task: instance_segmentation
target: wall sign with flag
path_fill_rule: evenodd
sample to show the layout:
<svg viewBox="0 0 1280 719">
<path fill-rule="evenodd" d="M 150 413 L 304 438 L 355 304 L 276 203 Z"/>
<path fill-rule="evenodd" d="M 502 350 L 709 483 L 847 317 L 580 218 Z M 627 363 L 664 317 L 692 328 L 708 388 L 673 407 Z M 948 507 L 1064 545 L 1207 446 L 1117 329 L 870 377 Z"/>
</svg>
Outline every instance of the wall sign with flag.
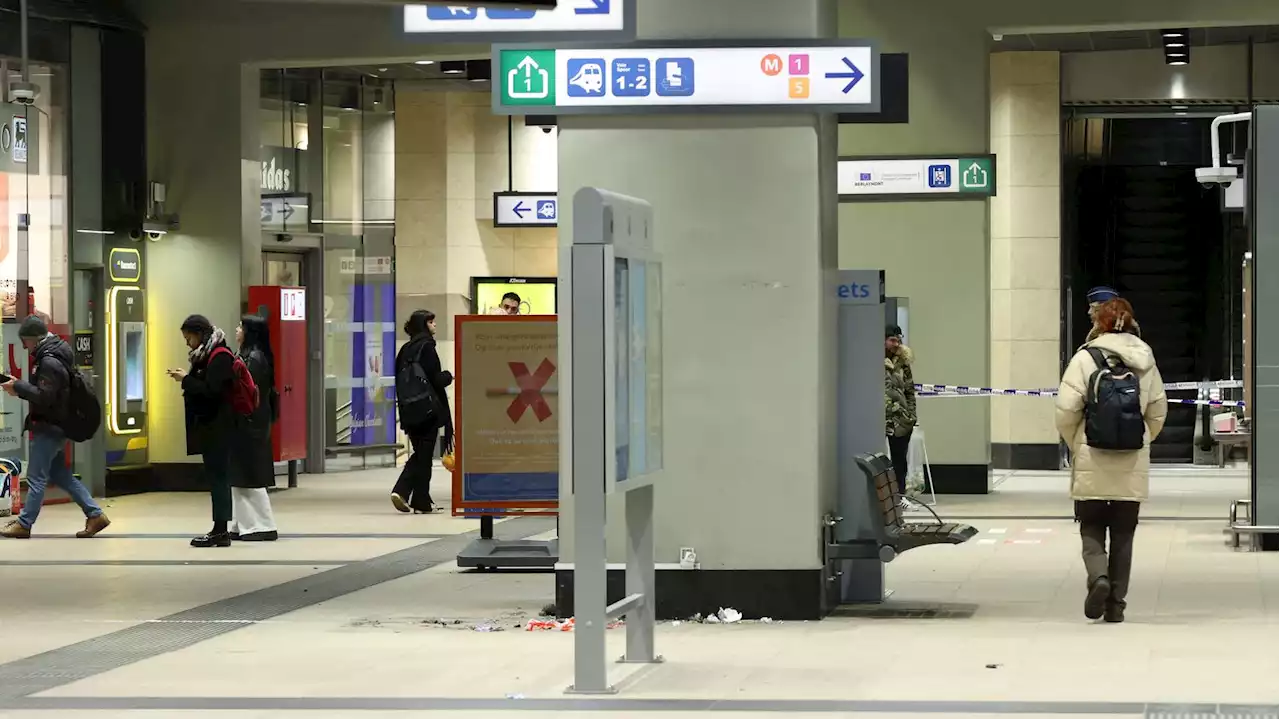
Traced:
<svg viewBox="0 0 1280 719">
<path fill-rule="evenodd" d="M 996 195 L 996 156 L 992 154 L 976 154 L 965 156 L 941 157 L 935 156 L 859 157 L 844 157 L 839 159 L 837 181 L 838 192 L 841 202 L 903 199 L 985 199 Z"/>
</svg>

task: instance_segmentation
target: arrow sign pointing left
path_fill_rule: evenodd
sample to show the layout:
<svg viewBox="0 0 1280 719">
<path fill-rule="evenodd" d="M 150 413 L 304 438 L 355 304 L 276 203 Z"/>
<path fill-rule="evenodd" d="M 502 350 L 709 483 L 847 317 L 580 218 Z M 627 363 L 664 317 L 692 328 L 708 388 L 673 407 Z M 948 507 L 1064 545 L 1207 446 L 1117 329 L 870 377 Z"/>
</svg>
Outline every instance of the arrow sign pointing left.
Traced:
<svg viewBox="0 0 1280 719">
<path fill-rule="evenodd" d="M 512 212 L 517 215 L 517 217 L 523 220 L 525 212 L 529 212 L 531 208 L 525 205 L 523 201 L 520 201 L 512 208 Z"/>
<path fill-rule="evenodd" d="M 610 13 L 611 0 L 580 0 L 585 3 L 585 7 L 578 7 L 573 11 L 578 15 L 606 15 Z"/>
<path fill-rule="evenodd" d="M 847 71 L 835 72 L 829 72 L 824 75 L 829 79 L 849 79 L 848 84 L 843 88 L 842 93 L 847 94 L 853 89 L 864 76 L 864 73 L 847 57 L 842 58 L 844 64 L 848 69 Z"/>
</svg>

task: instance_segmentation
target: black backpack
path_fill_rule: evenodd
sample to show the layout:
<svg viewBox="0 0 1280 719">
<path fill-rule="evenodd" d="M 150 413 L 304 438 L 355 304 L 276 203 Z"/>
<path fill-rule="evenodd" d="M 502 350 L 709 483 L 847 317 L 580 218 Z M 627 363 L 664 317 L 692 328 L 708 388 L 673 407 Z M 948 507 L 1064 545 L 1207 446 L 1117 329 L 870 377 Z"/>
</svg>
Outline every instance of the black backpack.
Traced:
<svg viewBox="0 0 1280 719">
<path fill-rule="evenodd" d="M 421 357 L 426 345 L 425 341 L 420 347 L 416 357 L 410 358 L 406 356 L 402 362 L 398 362 L 395 381 L 396 395 L 399 408 L 399 417 L 401 425 L 408 428 L 437 427 L 445 423 L 440 420 L 444 416 L 439 398 L 433 386 L 426 375 L 421 363 Z"/>
<path fill-rule="evenodd" d="M 58 425 L 63 431 L 68 439 L 74 442 L 84 442 L 92 439 L 102 424 L 102 407 L 97 397 L 91 381 L 77 368 L 63 361 L 68 374 L 68 398 L 66 411 Z"/>
<path fill-rule="evenodd" d="M 1141 450 L 1144 445 L 1145 424 L 1142 412 L 1139 377 L 1118 359 L 1110 363 L 1102 351 L 1094 348 L 1086 348 L 1098 368 L 1090 375 L 1086 392 L 1084 411 L 1086 444 L 1093 448 L 1111 450 Z"/>
</svg>

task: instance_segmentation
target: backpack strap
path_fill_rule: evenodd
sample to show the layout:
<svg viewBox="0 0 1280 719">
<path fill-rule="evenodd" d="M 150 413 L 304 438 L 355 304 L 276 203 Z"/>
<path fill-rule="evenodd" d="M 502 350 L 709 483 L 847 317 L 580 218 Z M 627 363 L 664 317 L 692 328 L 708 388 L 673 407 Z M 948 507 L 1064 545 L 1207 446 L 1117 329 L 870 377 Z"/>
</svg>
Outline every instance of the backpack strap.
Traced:
<svg viewBox="0 0 1280 719">
<path fill-rule="evenodd" d="M 1092 347 L 1085 347 L 1086 352 L 1091 356 L 1096 366 L 1096 370 L 1089 375 L 1086 385 L 1086 395 L 1085 400 L 1086 406 L 1091 405 L 1096 401 L 1096 388 L 1098 375 L 1103 371 L 1111 369 L 1106 356 L 1100 349 Z"/>
</svg>

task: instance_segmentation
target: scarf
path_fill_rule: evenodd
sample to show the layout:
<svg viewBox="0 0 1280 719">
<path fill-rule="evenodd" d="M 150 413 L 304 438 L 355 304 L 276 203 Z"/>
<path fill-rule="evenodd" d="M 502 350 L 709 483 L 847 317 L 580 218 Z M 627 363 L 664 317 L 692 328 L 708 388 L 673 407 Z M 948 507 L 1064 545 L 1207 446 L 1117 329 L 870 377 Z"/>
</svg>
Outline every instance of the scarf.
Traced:
<svg viewBox="0 0 1280 719">
<path fill-rule="evenodd" d="M 199 347 L 189 350 L 189 359 L 192 365 L 206 361 L 212 352 L 214 348 L 225 344 L 225 333 L 219 328 L 214 326 L 212 332 L 203 342 Z"/>
</svg>

